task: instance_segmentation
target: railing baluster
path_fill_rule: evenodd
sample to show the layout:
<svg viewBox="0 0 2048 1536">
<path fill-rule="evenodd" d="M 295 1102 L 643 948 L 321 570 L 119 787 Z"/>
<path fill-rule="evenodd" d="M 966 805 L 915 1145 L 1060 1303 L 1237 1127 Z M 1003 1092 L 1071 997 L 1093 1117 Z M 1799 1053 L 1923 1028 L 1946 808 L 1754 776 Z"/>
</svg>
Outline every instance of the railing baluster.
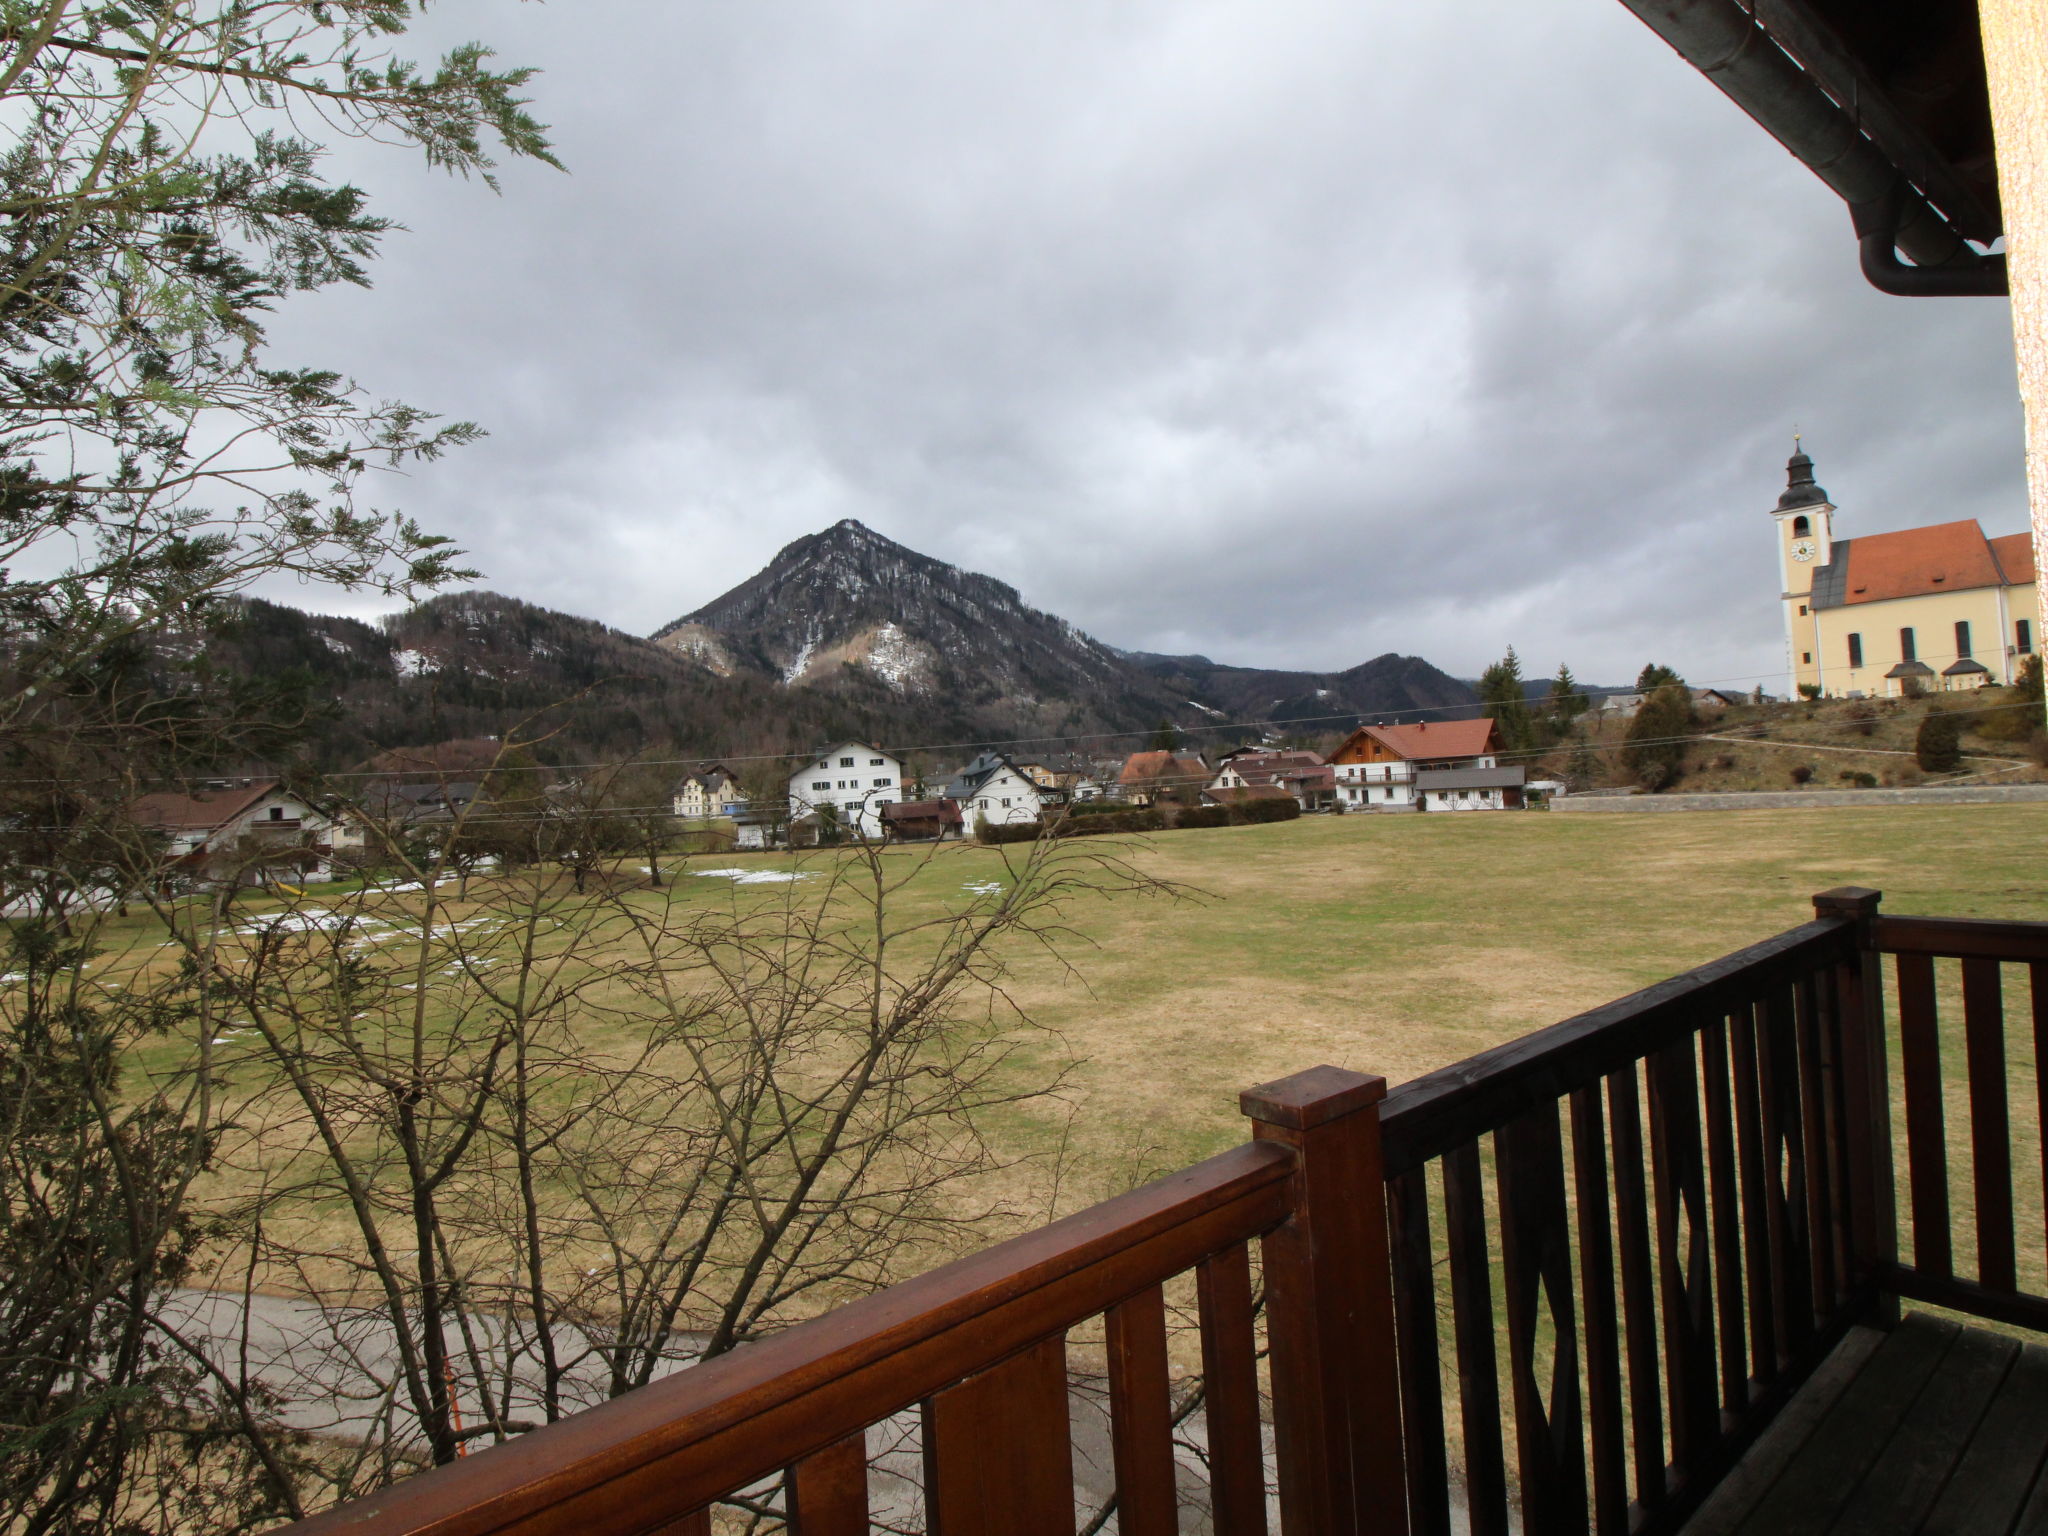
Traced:
<svg viewBox="0 0 2048 1536">
<path fill-rule="evenodd" d="M 2044 1257 L 2048 1257 L 2048 962 L 2033 962 L 2028 967 L 2030 1000 L 2033 1028 L 2034 1064 L 2037 1087 L 2037 1122 L 2042 1181 L 2044 1229 L 2043 1233 Z"/>
<path fill-rule="evenodd" d="M 1204 1378 L 1204 1415 L 1208 1442 L 1213 1530 L 1216 1536 L 1266 1536 L 1266 1497 L 1249 1253 L 1246 1244 L 1236 1244 L 1202 1262 L 1196 1270 Z"/>
<path fill-rule="evenodd" d="M 1788 989 L 1778 988 L 1766 995 L 1757 1008 L 1760 1115 L 1764 1143 L 1766 1207 L 1771 1237 L 1772 1303 L 1782 1358 L 1788 1358 L 1812 1335 L 1815 1312 L 1808 1252 L 1805 1161 L 1793 1002 Z"/>
<path fill-rule="evenodd" d="M 1714 1330 L 1708 1223 L 1693 1042 L 1689 1036 L 1648 1058 L 1652 1159 L 1656 1201 L 1656 1229 L 1674 1463 L 1688 1476 L 1703 1462 L 1719 1434 L 1715 1402 Z"/>
<path fill-rule="evenodd" d="M 2009 1291 L 2017 1288 L 2006 1058 L 2001 978 L 1998 960 L 1966 957 L 1962 962 L 1966 1057 L 1969 1093 L 1979 1283 L 1994 1289 Z"/>
<path fill-rule="evenodd" d="M 931 1397 L 923 1406 L 923 1449 L 928 1529 L 932 1536 L 1041 1536 L 1075 1529 L 1065 1338 L 1058 1334 Z"/>
<path fill-rule="evenodd" d="M 1584 1328 L 1595 1529 L 1618 1534 L 1627 1530 L 1626 1438 L 1623 1420 L 1605 1127 L 1598 1086 L 1576 1088 L 1570 1095 L 1575 1199 L 1580 1244 L 1579 1267 Z"/>
<path fill-rule="evenodd" d="M 1707 1161 L 1712 1210 L 1715 1291 L 1718 1317 L 1722 1407 L 1729 1413 L 1741 1412 L 1747 1405 L 1742 1286 L 1743 1282 L 1727 1047 L 1725 1019 L 1715 1018 L 1701 1031 L 1701 1055 L 1706 1113 Z"/>
<path fill-rule="evenodd" d="M 1444 1154 L 1446 1220 L 1465 1457 L 1471 1536 L 1505 1536 L 1509 1529 L 1494 1334 L 1494 1314 L 1487 1241 L 1487 1225 L 1478 1148 L 1464 1141 Z"/>
<path fill-rule="evenodd" d="M 865 1431 L 846 1437 L 794 1464 L 790 1478 L 790 1525 L 793 1536 L 867 1536 L 869 1520 Z"/>
<path fill-rule="evenodd" d="M 1105 1317 L 1111 1403 L 1111 1433 L 1117 1495 L 1117 1523 L 1120 1536 L 1172 1536 L 1178 1527 L 1165 1304 L 1162 1287 L 1153 1285 L 1109 1309 Z"/>
<path fill-rule="evenodd" d="M 1451 1536 L 1451 1520 L 1433 1259 L 1427 1179 L 1421 1168 L 1401 1174 L 1388 1183 L 1395 1305 L 1402 1390 L 1402 1425 L 1408 1475 L 1410 1527 L 1415 1536 Z"/>
<path fill-rule="evenodd" d="M 1865 887 L 1839 887 L 1813 897 L 1817 919 L 1845 919 L 1854 925 L 1855 954 L 1834 968 L 1832 989 L 1840 1088 L 1836 1108 L 1842 1127 L 1845 1251 L 1841 1277 L 1844 1292 L 1862 1290 L 1858 1308 L 1870 1321 L 1896 1322 L 1896 1301 L 1885 1289 L 1897 1257 L 1897 1226 L 1894 1202 L 1892 1105 L 1880 958 L 1875 946 L 1881 893 Z"/>
<path fill-rule="evenodd" d="M 1915 1267 L 1931 1277 L 1948 1278 L 1953 1274 L 1942 1084 L 1932 957 L 1920 954 L 1902 954 L 1897 957 L 1897 978 L 1906 1114 Z"/>
<path fill-rule="evenodd" d="M 1586 1523 L 1586 1490 L 1570 1236 L 1557 1108 L 1553 1104 L 1521 1115 L 1495 1133 L 1504 1284 L 1524 1531 L 1583 1533 Z M 1546 1394 L 1537 1378 L 1540 1313 L 1546 1304 L 1552 1321 L 1550 1387 Z"/>
<path fill-rule="evenodd" d="M 1834 1224 L 1830 1183 L 1832 1165 L 1827 1108 L 1827 1093 L 1830 1068 L 1822 1043 L 1821 1001 L 1815 976 L 1804 975 L 1795 983 L 1793 1016 L 1797 1051 L 1797 1075 L 1801 1128 L 1801 1166 L 1804 1177 L 1809 1303 L 1816 1320 L 1831 1310 L 1835 1295 L 1833 1255 Z"/>
<path fill-rule="evenodd" d="M 1662 1407 L 1650 1249 L 1650 1231 L 1644 1179 L 1645 1158 L 1636 1070 L 1633 1065 L 1607 1076 L 1615 1175 L 1617 1245 L 1619 1250 L 1628 1376 L 1627 1384 L 1633 1441 L 1636 1501 L 1647 1511 L 1659 1507 L 1666 1497 Z"/>
<path fill-rule="evenodd" d="M 1782 1363 L 1773 1297 L 1772 1237 L 1761 1126 L 1761 1093 L 1757 1064 L 1755 1007 L 1744 1004 L 1732 1014 L 1729 1022 L 1738 1162 L 1740 1173 L 1746 1286 L 1751 1340 L 1750 1375 L 1759 1385 L 1774 1379 Z"/>
</svg>

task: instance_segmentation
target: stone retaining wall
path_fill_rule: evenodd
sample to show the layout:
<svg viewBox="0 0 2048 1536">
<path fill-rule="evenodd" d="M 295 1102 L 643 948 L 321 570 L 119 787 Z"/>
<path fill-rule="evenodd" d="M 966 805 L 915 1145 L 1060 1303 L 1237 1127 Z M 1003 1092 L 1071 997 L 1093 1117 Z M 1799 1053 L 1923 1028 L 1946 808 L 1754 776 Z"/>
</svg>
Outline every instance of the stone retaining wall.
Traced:
<svg viewBox="0 0 2048 1536">
<path fill-rule="evenodd" d="M 1551 801 L 1552 812 L 1593 813 L 1662 812 L 1717 810 L 1742 810 L 1870 805 L 1924 805 L 2023 802 L 2048 802 L 2048 783 L 1906 788 L 1880 788 L 1843 790 L 1564 796 Z"/>
</svg>

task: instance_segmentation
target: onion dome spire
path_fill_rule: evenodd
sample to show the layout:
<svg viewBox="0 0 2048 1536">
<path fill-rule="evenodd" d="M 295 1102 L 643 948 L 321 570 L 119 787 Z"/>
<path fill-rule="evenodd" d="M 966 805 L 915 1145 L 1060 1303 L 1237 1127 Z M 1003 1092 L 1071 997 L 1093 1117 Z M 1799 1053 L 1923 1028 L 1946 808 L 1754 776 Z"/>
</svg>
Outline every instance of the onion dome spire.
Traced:
<svg viewBox="0 0 2048 1536">
<path fill-rule="evenodd" d="M 1795 435 L 1795 452 L 1788 462 L 1788 485 L 1778 500 L 1777 508 L 1781 511 L 1807 506 L 1827 504 L 1827 492 L 1815 482 L 1812 459 L 1806 454 Z"/>
</svg>

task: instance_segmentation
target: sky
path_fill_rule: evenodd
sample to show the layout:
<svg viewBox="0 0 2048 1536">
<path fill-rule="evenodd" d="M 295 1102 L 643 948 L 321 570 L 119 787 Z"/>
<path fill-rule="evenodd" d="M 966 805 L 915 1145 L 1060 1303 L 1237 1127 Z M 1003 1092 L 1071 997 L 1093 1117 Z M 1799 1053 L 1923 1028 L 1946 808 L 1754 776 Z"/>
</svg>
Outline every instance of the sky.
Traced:
<svg viewBox="0 0 2048 1536">
<path fill-rule="evenodd" d="M 499 193 L 426 170 L 399 149 L 346 145 L 333 163 L 403 225 L 375 265 L 375 286 L 293 298 L 271 330 L 277 360 L 343 368 L 373 393 L 482 423 L 490 437 L 369 495 L 459 540 L 491 589 L 644 633 L 742 582 L 787 542 L 849 515 L 914 549 L 1012 582 L 1027 600 L 1120 647 L 1332 671 L 1396 650 L 1470 677 L 1513 644 L 1527 673 L 1616 683 L 1657 659 L 1702 684 L 1784 680 L 1772 510 L 1798 428 L 1836 505 L 1838 537 L 1976 516 L 1993 535 L 2026 527 L 2020 424 L 2005 301 L 1890 299 L 1862 283 L 1846 210 L 1832 194 L 1614 0 L 1260 0 L 974 1 L 441 0 L 400 51 L 418 57 L 472 37 L 542 72 L 528 88 L 568 170 L 508 163 Z M 325 611 L 374 611 L 331 593 L 271 593 Z"/>
</svg>

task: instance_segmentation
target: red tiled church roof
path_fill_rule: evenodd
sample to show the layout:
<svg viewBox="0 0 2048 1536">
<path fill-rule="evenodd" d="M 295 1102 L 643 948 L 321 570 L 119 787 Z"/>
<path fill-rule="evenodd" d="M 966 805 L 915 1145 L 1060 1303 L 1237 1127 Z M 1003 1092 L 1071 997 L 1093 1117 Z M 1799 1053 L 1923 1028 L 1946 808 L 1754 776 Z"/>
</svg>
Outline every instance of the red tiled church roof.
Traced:
<svg viewBox="0 0 2048 1536">
<path fill-rule="evenodd" d="M 2036 574 L 2031 533 L 2019 533 L 1992 538 L 1988 541 L 2008 585 L 2023 585 L 2035 581 Z"/>
<path fill-rule="evenodd" d="M 1846 556 L 1847 568 L 1840 589 L 1840 602 L 1849 605 L 1941 592 L 2004 585 L 2009 580 L 1976 519 L 1971 519 L 1881 534 L 1863 535 L 1837 544 L 1837 559 Z"/>
</svg>

